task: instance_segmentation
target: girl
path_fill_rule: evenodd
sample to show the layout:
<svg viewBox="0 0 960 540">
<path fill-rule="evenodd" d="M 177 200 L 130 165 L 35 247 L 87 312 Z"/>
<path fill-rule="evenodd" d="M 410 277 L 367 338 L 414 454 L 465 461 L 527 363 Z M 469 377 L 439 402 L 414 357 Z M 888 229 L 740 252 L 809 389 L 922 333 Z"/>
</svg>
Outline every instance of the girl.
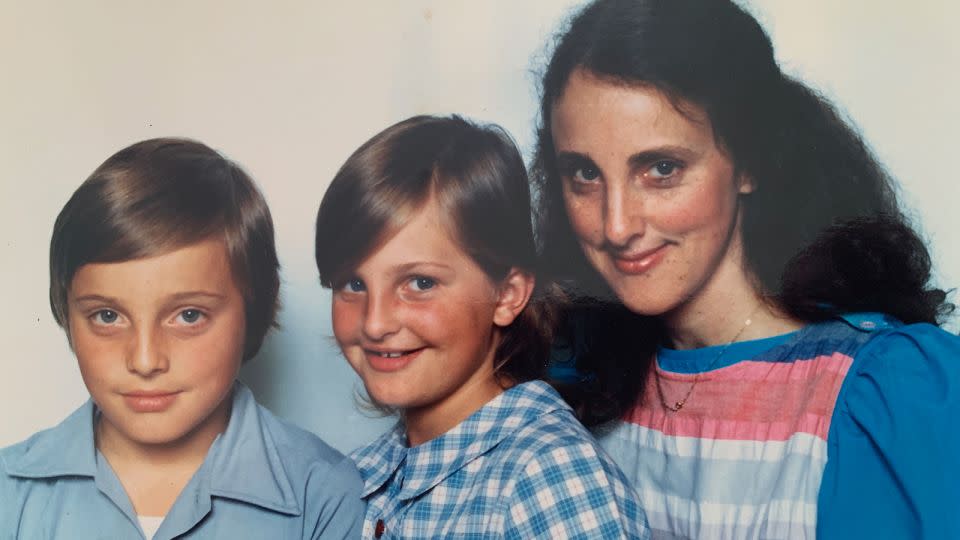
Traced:
<svg viewBox="0 0 960 540">
<path fill-rule="evenodd" d="M 960 496 L 960 432 L 953 427 L 960 412 L 960 339 L 934 326 L 949 309 L 942 291 L 928 288 L 930 257 L 899 209 L 893 183 L 857 134 L 824 99 L 780 71 L 768 37 L 752 17 L 728 0 L 599 0 L 578 13 L 560 39 L 543 79 L 540 128 L 534 178 L 542 194 L 541 225 L 545 261 L 583 301 L 571 318 L 580 377 L 571 381 L 584 419 L 593 425 L 610 419 L 601 440 L 637 487 L 655 533 L 670 538 L 960 538 L 956 509 Z"/>
<path fill-rule="evenodd" d="M 316 258 L 322 284 L 334 290 L 332 311 L 335 339 L 375 403 L 400 413 L 398 427 L 353 454 L 365 483 L 363 495 L 369 503 L 363 536 L 379 538 L 646 538 L 646 518 L 620 472 L 597 446 L 556 393 L 542 381 L 549 346 L 543 329 L 549 320 L 547 307 L 534 291 L 534 250 L 526 176 L 521 157 L 507 135 L 497 128 L 476 126 L 459 118 L 414 117 L 386 129 L 359 148 L 338 172 L 321 202 L 317 221 Z"/>
<path fill-rule="evenodd" d="M 276 317 L 279 280 L 271 217 L 261 193 L 241 168 L 201 143 L 179 139 L 153 139 L 131 145 L 110 157 L 79 187 L 57 217 L 50 249 L 50 300 L 55 318 L 65 331 L 91 399 L 59 425 L 0 452 L 0 529 L 4 538 L 40 539 L 170 538 L 354 538 L 358 533 L 365 506 L 359 498 L 360 480 L 353 463 L 313 435 L 281 421 L 257 404 L 251 392 L 236 380 L 241 364 L 255 355 Z"/>
</svg>

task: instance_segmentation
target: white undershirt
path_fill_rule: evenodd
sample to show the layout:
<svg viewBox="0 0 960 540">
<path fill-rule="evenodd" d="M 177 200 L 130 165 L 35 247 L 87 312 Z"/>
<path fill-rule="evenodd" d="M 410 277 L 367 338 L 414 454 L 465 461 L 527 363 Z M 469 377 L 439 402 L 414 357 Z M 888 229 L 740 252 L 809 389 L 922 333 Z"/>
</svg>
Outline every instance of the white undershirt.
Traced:
<svg viewBox="0 0 960 540">
<path fill-rule="evenodd" d="M 137 517 L 141 528 L 147 540 L 152 540 L 163 521 L 165 516 L 156 517 L 152 516 L 144 516 L 138 515 Z"/>
</svg>

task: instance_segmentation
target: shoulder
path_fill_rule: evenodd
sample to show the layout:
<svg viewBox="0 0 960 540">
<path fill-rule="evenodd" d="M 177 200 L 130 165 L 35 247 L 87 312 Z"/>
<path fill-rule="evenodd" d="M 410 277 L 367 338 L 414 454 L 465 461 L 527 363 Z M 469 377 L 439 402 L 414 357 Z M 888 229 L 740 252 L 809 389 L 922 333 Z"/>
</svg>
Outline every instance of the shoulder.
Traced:
<svg viewBox="0 0 960 540">
<path fill-rule="evenodd" d="M 41 431 L 32 435 L 24 440 L 2 448 L 0 448 L 0 474 L 7 475 L 12 469 L 16 469 L 20 461 L 31 449 L 36 441 L 45 432 Z"/>
<path fill-rule="evenodd" d="M 949 389 L 957 391 L 960 384 L 960 337 L 933 325 L 923 323 L 893 326 L 877 330 L 856 354 L 845 393 L 850 398 L 864 397 L 863 391 L 880 391 L 886 394 L 913 394 L 914 398 L 922 396 L 935 399 Z"/>
<path fill-rule="evenodd" d="M 279 418 L 258 403 L 257 410 L 264 433 L 270 437 L 286 476 L 292 482 L 299 497 L 303 497 L 305 529 L 306 537 L 349 537 L 357 535 L 365 510 L 365 504 L 361 498 L 362 480 L 352 460 L 330 446 L 318 436 Z"/>
<path fill-rule="evenodd" d="M 508 448 L 523 452 L 525 459 L 517 459 L 517 464 L 523 468 L 523 477 L 545 482 L 562 481 L 578 475 L 588 475 L 615 484 L 623 478 L 620 472 L 592 436 L 575 418 L 568 410 L 553 412 L 518 431 L 516 435 L 508 441 Z"/>
<path fill-rule="evenodd" d="M 880 436 L 896 427 L 890 423 L 904 415 L 920 414 L 926 418 L 940 417 L 943 413 L 960 414 L 960 337 L 933 325 L 923 324 L 893 325 L 870 332 L 869 339 L 858 351 L 838 397 L 835 414 L 849 415 L 854 418 L 859 429 L 869 430 L 873 435 Z"/>
<path fill-rule="evenodd" d="M 356 473 L 353 462 L 343 454 L 329 445 L 318 436 L 298 426 L 277 417 L 271 411 L 257 403 L 257 409 L 264 431 L 268 433 L 279 455 L 286 465 L 292 468 L 292 472 L 301 472 L 314 474 L 347 470 L 352 470 Z"/>
<path fill-rule="evenodd" d="M 525 532 L 522 536 L 542 534 L 546 529 L 552 537 L 582 536 L 612 538 L 644 538 L 646 534 L 646 520 L 637 495 L 622 473 L 586 430 L 580 425 L 568 410 L 553 412 L 519 431 L 508 446 L 523 453 L 517 457 L 514 495 L 510 514 L 512 527 Z"/>
<path fill-rule="evenodd" d="M 24 518 L 24 511 L 28 508 L 30 500 L 43 500 L 56 489 L 56 484 L 50 481 L 48 471 L 57 469 L 55 465 L 44 459 L 42 454 L 46 454 L 45 443 L 52 429 L 41 431 L 18 443 L 0 449 L 0 524 L 0 531 L 18 531 Z"/>
<path fill-rule="evenodd" d="M 960 450 L 960 433 L 952 427 L 960 413 L 960 338 L 930 324 L 891 325 L 871 332 L 869 340 L 857 353 L 843 387 L 831 422 L 827 461 L 820 492 L 818 532 L 831 537 L 843 537 L 851 534 L 890 537 L 908 537 L 923 529 L 925 537 L 955 537 L 960 531 L 960 522 L 954 521 L 951 505 L 960 499 L 960 468 L 955 457 Z"/>
</svg>

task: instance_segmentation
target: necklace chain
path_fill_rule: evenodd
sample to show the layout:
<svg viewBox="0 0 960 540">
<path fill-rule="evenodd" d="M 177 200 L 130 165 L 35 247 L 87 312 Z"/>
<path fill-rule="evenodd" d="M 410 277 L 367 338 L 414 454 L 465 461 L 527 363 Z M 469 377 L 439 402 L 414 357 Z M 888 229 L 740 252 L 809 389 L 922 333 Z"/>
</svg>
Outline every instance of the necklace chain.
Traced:
<svg viewBox="0 0 960 540">
<path fill-rule="evenodd" d="M 672 404 L 668 403 L 664 395 L 662 384 L 662 378 L 656 365 L 654 367 L 657 391 L 662 405 L 671 412 L 679 412 L 687 402 L 700 379 L 701 373 L 711 371 L 730 346 L 734 344 L 752 322 L 752 318 L 759 308 L 759 303 L 752 311 L 742 326 L 732 339 L 724 345 L 710 363 L 705 370 L 696 372 L 694 379 L 681 399 L 678 400 Z"/>
</svg>

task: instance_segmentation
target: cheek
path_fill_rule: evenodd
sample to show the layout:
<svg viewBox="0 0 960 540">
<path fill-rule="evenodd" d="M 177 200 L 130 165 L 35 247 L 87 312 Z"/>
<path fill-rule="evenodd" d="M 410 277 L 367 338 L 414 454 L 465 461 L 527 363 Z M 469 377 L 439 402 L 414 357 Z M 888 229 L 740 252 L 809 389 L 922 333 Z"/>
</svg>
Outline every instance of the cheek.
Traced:
<svg viewBox="0 0 960 540">
<path fill-rule="evenodd" d="M 218 381 L 231 380 L 235 377 L 241 364 L 244 350 L 245 330 L 243 315 L 243 314 L 219 321 L 219 325 L 207 333 L 184 340 L 171 339 L 177 350 L 171 350 L 171 361 L 180 358 L 185 360 L 177 363 L 193 374 L 197 380 L 207 380 Z"/>
<path fill-rule="evenodd" d="M 564 204 L 572 231 L 580 240 L 587 241 L 596 241 L 602 230 L 602 214 L 598 203 L 592 199 L 585 199 L 569 195 L 565 189 L 564 196 Z"/>
<path fill-rule="evenodd" d="M 493 327 L 493 302 L 488 298 L 483 298 L 472 295 L 459 295 L 440 302 L 428 302 L 407 305 L 404 310 L 405 325 L 422 337 L 438 344 L 445 343 L 455 345 L 467 342 L 469 337 L 485 335 L 485 332 Z"/>
<path fill-rule="evenodd" d="M 732 211 L 733 205 L 729 198 L 729 193 L 714 186 L 704 186 L 690 192 L 684 197 L 679 197 L 663 202 L 656 215 L 655 219 L 662 230 L 679 234 L 701 232 L 709 238 L 723 237 L 733 219 Z"/>
<path fill-rule="evenodd" d="M 82 324 L 71 324 L 71 345 L 83 379 L 89 384 L 104 381 L 113 366 L 119 363 L 122 367 L 123 353 L 123 341 L 116 336 L 111 339 L 95 335 Z"/>
<path fill-rule="evenodd" d="M 360 329 L 362 325 L 362 311 L 361 306 L 357 303 L 351 303 L 334 300 L 332 307 L 332 325 L 335 338 L 340 343 L 356 338 L 359 334 Z"/>
</svg>

